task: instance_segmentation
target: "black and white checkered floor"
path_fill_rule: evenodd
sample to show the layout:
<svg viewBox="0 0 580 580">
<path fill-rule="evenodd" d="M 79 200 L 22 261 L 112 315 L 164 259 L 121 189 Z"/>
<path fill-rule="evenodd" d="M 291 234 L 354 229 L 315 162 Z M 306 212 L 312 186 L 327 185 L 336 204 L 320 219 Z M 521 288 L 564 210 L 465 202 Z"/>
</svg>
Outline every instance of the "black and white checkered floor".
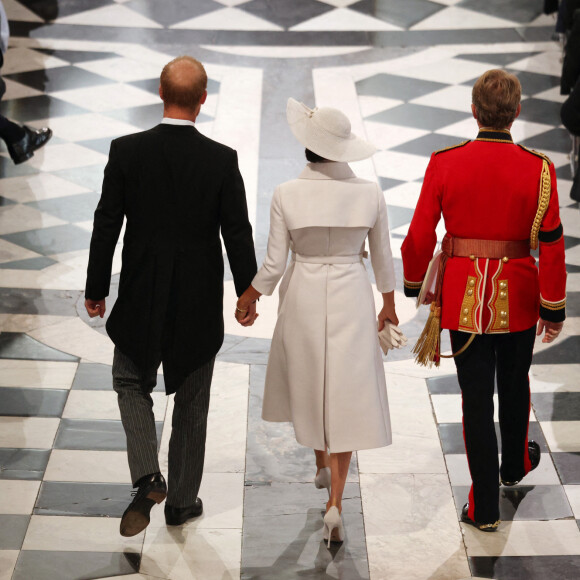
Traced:
<svg viewBox="0 0 580 580">
<path fill-rule="evenodd" d="M 457 580 L 468 578 L 567 580 L 580 577 L 580 220 L 578 205 L 570 200 L 569 138 L 559 121 L 560 45 L 552 40 L 554 20 L 540 14 L 542 2 L 466 0 L 207 0 L 2 0 L 11 21 L 12 34 L 2 73 L 8 87 L 0 113 L 36 127 L 50 125 L 56 136 L 27 163 L 14 167 L 3 148 L 0 154 L 0 580 L 60 580 L 109 578 L 182 580 L 330 578 L 386 580 Z M 394 435 L 392 447 L 358 453 L 353 462 L 343 504 L 348 538 L 340 549 L 328 551 L 320 541 L 325 495 L 313 487 L 313 453 L 295 443 L 290 426 L 264 423 L 259 419 L 265 367 L 276 310 L 276 298 L 261 301 L 260 323 L 250 329 L 237 328 L 229 313 L 235 295 L 230 275 L 226 276 L 226 340 L 218 359 L 212 392 L 205 474 L 201 494 L 206 510 L 204 516 L 176 531 L 166 529 L 159 508 L 145 533 L 129 539 L 118 536 L 119 518 L 131 496 L 124 438 L 110 381 L 112 348 L 100 322 L 89 322 L 82 312 L 82 293 L 92 221 L 111 138 L 156 125 L 162 111 L 157 92 L 159 70 L 171 57 L 188 52 L 204 61 L 210 78 L 208 99 L 197 124 L 201 131 L 238 149 L 259 256 L 265 253 L 270 195 L 277 183 L 297 175 L 305 162 L 285 123 L 285 101 L 289 95 L 310 104 L 336 106 L 349 114 L 355 131 L 368 137 L 380 150 L 371 161 L 352 164 L 357 174 L 379 181 L 385 193 L 401 290 L 400 246 L 410 222 L 430 152 L 475 136 L 476 127 L 469 113 L 471 84 L 487 68 L 503 67 L 520 76 L 524 93 L 521 116 L 512 129 L 516 141 L 549 154 L 557 169 L 568 264 L 568 317 L 563 335 L 551 347 L 538 343 L 531 375 L 533 409 L 530 432 L 544 450 L 540 466 L 521 485 L 501 492 L 502 525 L 496 534 L 482 534 L 457 521 L 470 482 L 461 434 L 461 402 L 452 362 L 444 361 L 439 371 L 416 367 L 408 349 L 385 360 Z M 161 379 L 154 397 L 162 461 L 166 461 L 172 399 L 164 398 Z M 396 305 L 410 342 L 419 334 L 425 315 L 398 291 Z"/>
</svg>

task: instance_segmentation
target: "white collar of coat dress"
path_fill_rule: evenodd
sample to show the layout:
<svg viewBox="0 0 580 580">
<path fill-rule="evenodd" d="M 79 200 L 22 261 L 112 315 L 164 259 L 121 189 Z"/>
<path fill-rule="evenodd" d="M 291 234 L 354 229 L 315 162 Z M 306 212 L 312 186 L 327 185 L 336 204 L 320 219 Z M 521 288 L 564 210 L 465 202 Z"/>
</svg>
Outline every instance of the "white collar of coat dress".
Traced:
<svg viewBox="0 0 580 580">
<path fill-rule="evenodd" d="M 356 178 L 356 176 L 350 167 L 347 162 L 321 162 L 319 163 L 308 163 L 300 175 L 298 179 L 309 179 L 313 180 L 318 179 L 322 179 L 339 180 Z"/>
</svg>

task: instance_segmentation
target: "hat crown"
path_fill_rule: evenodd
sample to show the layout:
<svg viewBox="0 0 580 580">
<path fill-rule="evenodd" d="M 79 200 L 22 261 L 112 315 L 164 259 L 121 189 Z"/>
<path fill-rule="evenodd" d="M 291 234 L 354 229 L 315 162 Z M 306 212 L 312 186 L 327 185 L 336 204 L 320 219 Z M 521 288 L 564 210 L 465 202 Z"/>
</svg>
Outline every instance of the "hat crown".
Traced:
<svg viewBox="0 0 580 580">
<path fill-rule="evenodd" d="M 329 107 L 325 107 L 315 110 L 313 117 L 313 121 L 322 128 L 335 136 L 346 139 L 351 135 L 351 124 L 347 116 L 339 110 Z"/>
</svg>

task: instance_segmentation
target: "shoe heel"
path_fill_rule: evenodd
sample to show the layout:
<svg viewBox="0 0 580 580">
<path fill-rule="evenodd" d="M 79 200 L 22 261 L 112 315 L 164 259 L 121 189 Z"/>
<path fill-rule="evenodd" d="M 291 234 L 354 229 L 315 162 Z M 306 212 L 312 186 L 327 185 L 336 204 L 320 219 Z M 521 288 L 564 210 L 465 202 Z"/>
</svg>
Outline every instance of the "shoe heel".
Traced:
<svg viewBox="0 0 580 580">
<path fill-rule="evenodd" d="M 152 500 L 153 501 L 158 504 L 165 500 L 167 494 L 163 491 L 151 491 L 147 496 L 147 498 Z"/>
<path fill-rule="evenodd" d="M 324 518 L 323 539 L 327 541 L 327 548 L 330 548 L 331 541 L 338 542 L 342 542 L 344 539 L 344 529 L 342 519 L 337 507 L 336 506 L 332 506 L 325 515 Z M 336 530 L 335 536 L 333 539 L 333 535 L 335 528 Z"/>
</svg>

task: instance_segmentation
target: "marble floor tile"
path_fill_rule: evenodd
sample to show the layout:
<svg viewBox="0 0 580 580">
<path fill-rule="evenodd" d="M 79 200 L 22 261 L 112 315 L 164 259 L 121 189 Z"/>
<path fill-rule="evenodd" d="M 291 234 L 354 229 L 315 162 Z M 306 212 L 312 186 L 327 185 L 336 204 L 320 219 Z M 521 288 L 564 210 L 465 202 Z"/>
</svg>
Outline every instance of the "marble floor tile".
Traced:
<svg viewBox="0 0 580 580">
<path fill-rule="evenodd" d="M 559 475 L 563 484 L 580 484 L 580 453 L 575 453 L 558 452 L 552 453 L 552 457 Z"/>
<path fill-rule="evenodd" d="M 0 447 L 0 479 L 17 480 L 21 479 L 26 480 L 42 480 L 51 451 L 50 449 L 38 449 L 10 448 Z"/>
<path fill-rule="evenodd" d="M 13 576 L 13 571 L 19 556 L 20 552 L 19 550 L 0 550 L 0 580 L 11 580 Z"/>
<path fill-rule="evenodd" d="M 81 362 L 78 366 L 71 389 L 90 390 L 97 390 L 112 391 L 112 367 L 108 365 Z"/>
<path fill-rule="evenodd" d="M 468 553 L 471 557 L 484 556 L 526 556 L 559 555 L 580 555 L 580 531 L 574 520 L 562 520 L 558 521 L 521 521 L 505 522 L 501 524 L 496 532 L 485 534 L 466 524 L 461 524 Z"/>
<path fill-rule="evenodd" d="M 20 550 L 25 536 L 30 517 L 27 513 L 26 515 L 0 515 L 0 562 L 1 560 L 1 553 L 5 550 Z"/>
<path fill-rule="evenodd" d="M 140 552 L 143 541 L 143 534 L 128 538 L 119 535 L 119 518 L 81 517 L 52 516 L 32 515 L 23 546 L 23 550 L 93 552 Z"/>
<path fill-rule="evenodd" d="M 521 578 L 527 580 L 568 580 L 577 576 L 580 565 L 580 556 L 543 556 L 535 555 L 529 556 L 474 557 L 469 557 L 472 572 L 482 578 L 496 578 L 500 580 L 511 580 L 515 578 Z"/>
<path fill-rule="evenodd" d="M 55 389 L 69 389 L 71 385 L 77 369 L 78 363 L 28 360 L 0 359 L 0 386 L 5 387 L 19 387 Z"/>
<path fill-rule="evenodd" d="M 580 485 L 564 485 L 563 488 L 565 492 L 571 507 L 574 515 L 576 519 L 580 519 Z"/>
<path fill-rule="evenodd" d="M 95 482 L 122 483 L 131 483 L 126 452 L 112 451 L 66 450 L 54 449 L 46 469 L 45 481 Z"/>
<path fill-rule="evenodd" d="M 580 421 L 580 392 L 564 392 L 560 391 L 552 393 L 534 393 L 532 396 L 532 402 L 535 413 L 539 421 Z"/>
<path fill-rule="evenodd" d="M 133 573 L 139 568 L 140 554 L 132 547 L 123 552 L 28 550 L 22 551 L 12 580 L 77 580 L 81 578 L 101 578 L 105 577 L 134 578 Z"/>
<path fill-rule="evenodd" d="M 580 392 L 580 383 L 577 379 L 580 372 L 580 364 L 561 364 L 559 365 L 532 365 L 530 376 L 530 388 L 532 393 L 557 392 Z"/>
<path fill-rule="evenodd" d="M 96 152 L 73 143 L 57 145 L 48 145 L 42 148 L 28 163 L 33 167 L 40 170 L 50 172 L 92 165 L 106 162 L 107 158 L 103 155 Z"/>
<path fill-rule="evenodd" d="M 241 542 L 241 530 L 221 529 L 196 529 L 188 526 L 171 528 L 163 526 L 147 531 L 144 543 L 140 569 L 141 574 L 158 578 L 170 578 L 174 580 L 189 580 L 193 578 L 220 578 L 220 580 L 232 580 L 240 578 Z"/>
<path fill-rule="evenodd" d="M 5 178 L 2 181 L 2 190 L 4 195 L 13 200 L 23 203 L 45 199 L 68 196 L 89 191 L 89 189 L 78 184 L 68 181 L 50 173 L 43 173 L 39 175 Z"/>
<path fill-rule="evenodd" d="M 18 514 L 27 515 L 31 513 L 40 487 L 40 482 L 36 481 L 10 480 L 0 480 L 0 514 Z"/>
<path fill-rule="evenodd" d="M 56 418 L 16 417 L 4 417 L 0 416 L 0 440 L 3 446 L 9 448 L 20 448 L 51 449 L 59 424 L 60 419 Z"/>
<path fill-rule="evenodd" d="M 38 253 L 26 249 L 16 244 L 0 238 L 0 261 L 3 263 L 33 259 L 41 257 Z"/>
<path fill-rule="evenodd" d="M 552 452 L 573 452 L 580 451 L 580 440 L 578 437 L 578 430 L 580 427 L 580 421 L 540 421 L 542 429 Z"/>
<path fill-rule="evenodd" d="M 0 400 L 2 400 L 2 416 L 39 417 L 60 417 L 64 408 L 68 394 L 68 390 L 44 389 L 12 388 L 0 387 Z"/>
<path fill-rule="evenodd" d="M 385 578 L 401 580 L 423 580 L 427 578 L 441 580 L 468 577 L 470 573 L 453 502 L 446 475 L 381 474 L 361 475 L 361 490 L 371 578 Z"/>
<path fill-rule="evenodd" d="M 450 481 L 452 486 L 471 486 L 471 480 L 466 454 L 450 454 L 445 456 L 446 463 Z M 526 485 L 558 485 L 560 480 L 549 455 L 545 455 L 536 469 L 528 474 L 522 482 Z"/>
<path fill-rule="evenodd" d="M 432 395 L 433 409 L 434 407 L 436 418 L 438 423 L 450 423 L 454 422 L 461 423 L 462 419 L 462 399 L 461 395 L 446 394 L 444 395 Z M 497 395 L 494 395 L 493 401 L 494 405 L 494 422 L 499 422 L 498 411 L 498 402 Z M 530 416 L 530 420 L 534 420 L 533 413 Z"/>
<path fill-rule="evenodd" d="M 18 204 L 15 204 L 0 208 L 0 218 L 1 222 L 0 229 L 0 235 L 4 235 L 34 229 L 63 225 L 65 222 L 57 217 L 41 212 L 34 208 Z"/>
</svg>

